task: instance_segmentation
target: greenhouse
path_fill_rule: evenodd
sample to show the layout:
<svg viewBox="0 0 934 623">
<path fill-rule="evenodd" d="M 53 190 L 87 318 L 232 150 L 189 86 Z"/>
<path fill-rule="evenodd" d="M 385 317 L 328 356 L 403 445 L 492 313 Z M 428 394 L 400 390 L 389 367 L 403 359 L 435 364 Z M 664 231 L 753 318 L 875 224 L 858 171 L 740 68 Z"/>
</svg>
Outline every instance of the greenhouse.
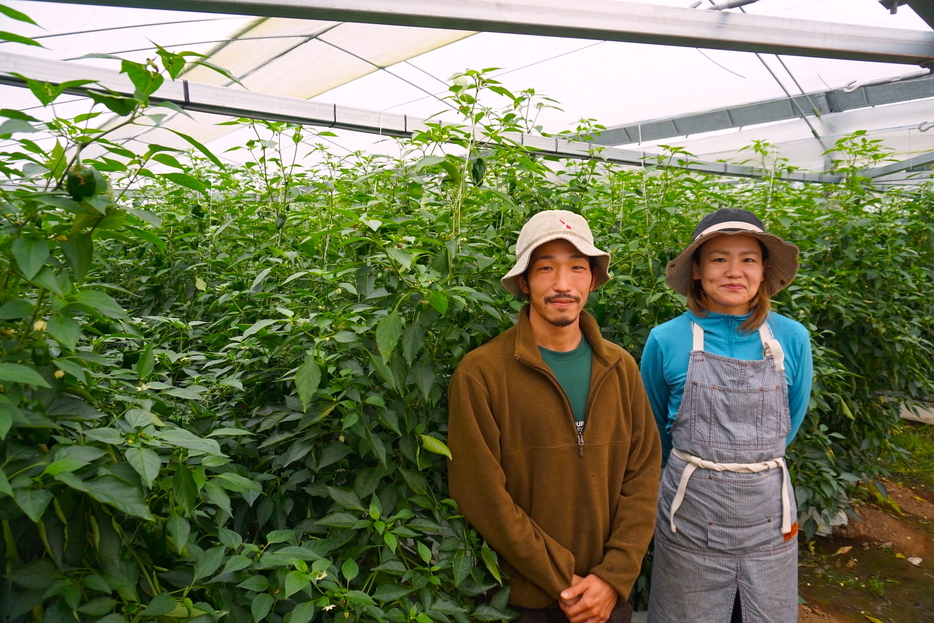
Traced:
<svg viewBox="0 0 934 623">
<path fill-rule="evenodd" d="M 798 274 L 771 297 L 771 308 L 809 333 L 814 375 L 804 417 L 785 454 L 797 524 L 798 621 L 918 623 L 934 619 L 934 435 L 934 302 L 934 0 L 91 0 L 83 2 L 0 0 L 0 623 L 165 623 L 454 622 L 514 620 L 516 567 L 455 501 L 448 413 L 452 375 L 466 355 L 508 330 L 528 311 L 500 280 L 518 262 L 520 231 L 534 214 L 565 209 L 587 219 L 596 246 L 612 255 L 607 282 L 583 299 L 602 336 L 642 363 L 653 328 L 682 315 L 692 300 L 668 286 L 665 266 L 680 255 L 701 217 L 719 209 L 750 209 L 771 233 L 799 247 Z M 652 587 L 653 545 L 629 580 L 635 621 L 644 621 Z"/>
</svg>

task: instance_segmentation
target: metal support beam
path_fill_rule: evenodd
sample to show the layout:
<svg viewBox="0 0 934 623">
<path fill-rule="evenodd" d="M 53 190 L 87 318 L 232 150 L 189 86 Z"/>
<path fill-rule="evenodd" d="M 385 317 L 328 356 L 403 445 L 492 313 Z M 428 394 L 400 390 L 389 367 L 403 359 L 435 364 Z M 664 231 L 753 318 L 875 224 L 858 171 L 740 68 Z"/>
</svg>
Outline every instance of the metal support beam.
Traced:
<svg viewBox="0 0 934 623">
<path fill-rule="evenodd" d="M 331 128 L 347 129 L 366 133 L 406 137 L 430 127 L 425 119 L 277 96 L 261 94 L 180 80 L 166 83 L 150 98 L 151 103 L 171 102 L 186 110 Z M 110 70 L 8 53 L 0 52 L 0 84 L 25 87 L 26 83 L 20 76 L 52 83 L 60 83 L 80 78 L 95 80 L 100 86 L 125 95 L 133 95 L 134 87 L 126 76 Z M 505 137 L 539 154 L 572 159 L 596 159 L 619 164 L 638 166 L 657 163 L 659 156 L 648 152 L 611 148 L 591 143 L 516 133 L 504 133 Z M 670 162 L 660 162 L 657 166 L 683 169 L 710 174 L 757 178 L 771 175 L 770 171 L 757 167 L 693 160 L 682 156 Z M 797 171 L 779 175 L 784 179 L 813 183 L 836 183 L 842 181 L 842 176 Z M 68 91 L 81 95 L 94 88 L 93 84 Z M 475 132 L 479 141 L 481 132 Z"/>
<path fill-rule="evenodd" d="M 630 42 L 892 63 L 919 64 L 934 60 L 934 34 L 904 29 L 872 27 L 722 11 L 707 11 L 613 0 L 511 0 L 507 3 L 500 0 L 67 0 L 84 4 L 232 14 L 370 23 Z"/>
<path fill-rule="evenodd" d="M 892 14 L 896 14 L 899 6 L 906 4 L 908 0 L 878 0 L 881 5 L 888 10 Z"/>
<path fill-rule="evenodd" d="M 897 14 L 898 7 L 908 4 L 916 14 L 934 29 L 934 0 L 880 0 L 878 2 L 892 14 Z"/>
<path fill-rule="evenodd" d="M 772 171 L 757 167 L 699 160 L 684 156 L 674 157 L 668 162 L 658 154 L 648 152 L 605 147 L 592 143 L 573 141 L 529 135 L 505 134 L 533 151 L 540 154 L 575 159 L 597 159 L 612 163 L 633 166 L 657 165 L 661 168 L 685 169 L 693 172 L 734 177 L 761 178 L 773 175 Z M 788 180 L 810 183 L 840 183 L 844 178 L 840 175 L 795 171 L 780 173 L 777 177 Z"/>
<path fill-rule="evenodd" d="M 923 172 L 905 173 L 901 173 L 893 174 L 882 179 L 877 179 L 872 182 L 872 185 L 876 190 L 884 192 L 892 188 L 918 187 L 928 182 L 934 182 L 934 172 L 930 171 L 921 171 Z"/>
<path fill-rule="evenodd" d="M 908 0 L 907 3 L 918 16 L 922 19 L 934 30 L 934 0 Z"/>
<path fill-rule="evenodd" d="M 934 97 L 934 75 L 926 78 L 862 87 L 850 92 L 844 89 L 812 93 L 791 98 L 779 98 L 750 104 L 707 111 L 664 119 L 649 120 L 642 122 L 610 127 L 588 138 L 596 143 L 608 145 L 622 145 L 663 139 L 800 118 L 799 108 L 809 116 L 830 114 L 887 104 L 903 102 Z M 817 106 L 817 110 L 811 107 L 809 99 Z"/>
<path fill-rule="evenodd" d="M 906 160 L 870 169 L 865 169 L 860 172 L 863 176 L 870 178 L 877 178 L 909 169 L 913 167 L 926 165 L 934 163 L 934 152 L 929 152 L 920 156 L 913 157 Z"/>
</svg>

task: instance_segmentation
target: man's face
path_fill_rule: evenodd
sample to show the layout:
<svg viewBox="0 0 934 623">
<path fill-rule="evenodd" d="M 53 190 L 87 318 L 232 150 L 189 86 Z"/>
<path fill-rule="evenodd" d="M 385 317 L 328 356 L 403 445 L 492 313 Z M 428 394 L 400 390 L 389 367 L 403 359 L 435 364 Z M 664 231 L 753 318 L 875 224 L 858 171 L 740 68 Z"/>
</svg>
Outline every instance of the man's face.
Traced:
<svg viewBox="0 0 934 623">
<path fill-rule="evenodd" d="M 557 327 L 565 327 L 575 323 L 578 319 L 590 292 L 594 289 L 595 279 L 590 266 L 590 259 L 565 239 L 558 239 L 539 246 L 532 253 L 526 274 L 518 277 L 517 282 L 521 290 L 529 296 L 531 308 L 529 314 L 536 316 Z"/>
</svg>

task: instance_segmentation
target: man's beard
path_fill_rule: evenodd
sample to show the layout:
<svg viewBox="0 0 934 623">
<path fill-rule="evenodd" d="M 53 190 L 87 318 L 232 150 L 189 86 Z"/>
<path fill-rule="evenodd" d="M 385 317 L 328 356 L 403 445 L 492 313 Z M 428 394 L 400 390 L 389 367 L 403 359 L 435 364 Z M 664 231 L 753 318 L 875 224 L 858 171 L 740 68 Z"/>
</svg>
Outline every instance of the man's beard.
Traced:
<svg viewBox="0 0 934 623">
<path fill-rule="evenodd" d="M 570 317 L 564 316 L 560 316 L 556 318 L 545 317 L 547 321 L 554 326 L 561 328 L 566 327 L 576 322 L 578 316 Z M 562 295 L 555 295 L 546 298 L 544 302 L 548 303 L 559 300 L 564 301 L 571 301 L 575 303 L 580 303 L 580 298 L 578 297 Z"/>
<path fill-rule="evenodd" d="M 566 317 L 561 317 L 553 319 L 551 318 L 546 318 L 547 321 L 554 326 L 563 328 L 568 326 L 574 323 L 577 319 L 577 317 L 572 318 Z"/>
</svg>

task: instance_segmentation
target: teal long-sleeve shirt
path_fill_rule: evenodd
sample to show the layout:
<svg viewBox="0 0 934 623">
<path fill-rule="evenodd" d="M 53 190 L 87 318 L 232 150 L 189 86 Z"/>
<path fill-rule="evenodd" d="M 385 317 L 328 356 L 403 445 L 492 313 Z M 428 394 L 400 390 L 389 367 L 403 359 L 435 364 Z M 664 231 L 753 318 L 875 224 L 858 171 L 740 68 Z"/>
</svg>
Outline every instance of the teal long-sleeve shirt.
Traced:
<svg viewBox="0 0 934 623">
<path fill-rule="evenodd" d="M 718 355 L 745 360 L 763 359 L 763 347 L 758 332 L 741 333 L 739 327 L 749 315 L 737 316 L 711 313 L 702 318 L 688 311 L 682 315 L 655 327 L 651 332 L 645 347 L 641 363 L 641 374 L 661 437 L 664 463 L 672 450 L 671 429 L 681 405 L 692 343 L 691 321 L 696 322 L 704 329 L 705 337 L 704 351 Z M 809 334 L 803 324 L 778 314 L 770 313 L 768 319 L 769 326 L 784 351 L 790 415 L 790 431 L 787 437 L 788 445 L 793 440 L 803 421 L 808 406 L 813 378 L 813 365 Z"/>
</svg>

